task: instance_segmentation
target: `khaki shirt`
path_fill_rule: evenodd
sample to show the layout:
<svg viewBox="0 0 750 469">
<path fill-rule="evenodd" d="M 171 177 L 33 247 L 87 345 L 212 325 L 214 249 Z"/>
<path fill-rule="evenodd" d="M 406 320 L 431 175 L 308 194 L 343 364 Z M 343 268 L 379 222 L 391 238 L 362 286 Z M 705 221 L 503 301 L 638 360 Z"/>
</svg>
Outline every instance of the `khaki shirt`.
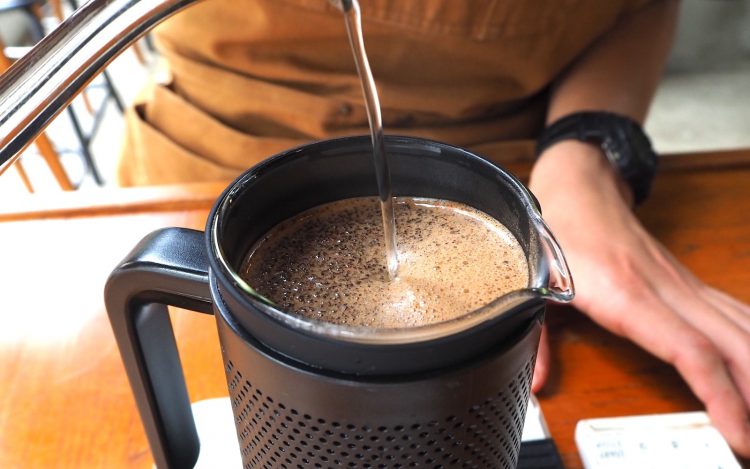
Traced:
<svg viewBox="0 0 750 469">
<path fill-rule="evenodd" d="M 369 132 L 364 102 L 341 13 L 324 0 L 206 0 L 174 16 L 155 31 L 158 46 L 169 64 L 172 83 L 150 86 L 145 99 L 128 111 L 126 137 L 119 168 L 119 179 L 123 186 L 232 179 L 249 167 L 278 152 L 314 140 Z M 543 126 L 550 85 L 588 46 L 648 0 L 360 0 L 366 47 L 380 96 L 386 133 L 426 137 L 465 147 L 499 162 L 528 157 L 533 150 L 533 139 Z"/>
</svg>

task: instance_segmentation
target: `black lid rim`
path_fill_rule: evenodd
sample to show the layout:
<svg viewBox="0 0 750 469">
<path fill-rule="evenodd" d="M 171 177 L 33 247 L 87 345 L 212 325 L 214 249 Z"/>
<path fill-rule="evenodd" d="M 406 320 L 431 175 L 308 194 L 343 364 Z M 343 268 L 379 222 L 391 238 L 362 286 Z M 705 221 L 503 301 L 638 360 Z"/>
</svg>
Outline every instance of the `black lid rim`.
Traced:
<svg viewBox="0 0 750 469">
<path fill-rule="evenodd" d="M 262 312 L 281 326 L 323 339 L 371 345 L 401 345 L 416 342 L 427 342 L 440 339 L 458 330 L 470 330 L 494 318 L 499 314 L 488 314 L 488 310 L 511 309 L 529 309 L 517 307 L 527 303 L 533 308 L 532 303 L 544 303 L 537 286 L 511 292 L 476 310 L 447 321 L 417 327 L 396 329 L 373 328 L 365 326 L 344 326 L 306 318 L 277 308 L 267 299 L 253 290 L 231 267 L 219 243 L 219 235 L 222 229 L 222 218 L 234 200 L 241 196 L 250 183 L 264 172 L 292 158 L 304 157 L 312 153 L 350 151 L 354 148 L 371 145 L 370 136 L 364 135 L 325 140 L 299 146 L 274 155 L 249 169 L 236 178 L 220 195 L 208 216 L 205 233 L 211 275 L 215 276 L 224 294 L 228 294 L 245 309 Z M 524 202 L 531 218 L 541 219 L 541 213 L 534 197 L 519 180 L 500 166 L 470 151 L 444 143 L 415 137 L 387 135 L 385 144 L 404 146 L 420 146 L 423 151 L 432 145 L 437 153 L 447 150 L 491 169 L 505 181 Z M 456 327 L 463 322 L 466 327 Z"/>
</svg>

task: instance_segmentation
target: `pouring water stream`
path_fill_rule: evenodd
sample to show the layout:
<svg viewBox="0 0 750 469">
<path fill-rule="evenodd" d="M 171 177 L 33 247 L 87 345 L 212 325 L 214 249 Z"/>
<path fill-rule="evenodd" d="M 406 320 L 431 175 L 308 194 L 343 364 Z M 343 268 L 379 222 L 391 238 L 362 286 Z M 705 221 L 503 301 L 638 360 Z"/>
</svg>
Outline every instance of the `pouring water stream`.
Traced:
<svg viewBox="0 0 750 469">
<path fill-rule="evenodd" d="M 387 154 L 385 149 L 382 119 L 379 98 L 365 49 L 362 29 L 360 8 L 357 0 L 342 0 L 331 2 L 343 12 L 348 36 L 365 99 L 366 106 L 373 147 L 373 154 L 381 211 L 385 242 L 386 259 L 389 278 L 393 280 L 397 277 L 399 265 L 396 237 L 396 229 L 389 167 Z"/>
</svg>

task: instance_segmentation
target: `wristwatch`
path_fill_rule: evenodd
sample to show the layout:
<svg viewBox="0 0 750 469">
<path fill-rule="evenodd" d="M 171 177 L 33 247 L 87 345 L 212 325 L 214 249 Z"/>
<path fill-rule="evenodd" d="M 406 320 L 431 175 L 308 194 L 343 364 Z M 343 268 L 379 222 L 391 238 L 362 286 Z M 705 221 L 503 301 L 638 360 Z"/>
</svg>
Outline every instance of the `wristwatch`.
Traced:
<svg viewBox="0 0 750 469">
<path fill-rule="evenodd" d="M 608 112 L 579 112 L 563 117 L 549 125 L 542 133 L 537 142 L 536 152 L 538 156 L 551 145 L 560 141 L 571 139 L 594 144 L 600 146 L 608 160 L 632 190 L 635 204 L 640 204 L 648 197 L 658 164 L 658 159 L 647 136 L 639 123 L 625 116 Z"/>
</svg>

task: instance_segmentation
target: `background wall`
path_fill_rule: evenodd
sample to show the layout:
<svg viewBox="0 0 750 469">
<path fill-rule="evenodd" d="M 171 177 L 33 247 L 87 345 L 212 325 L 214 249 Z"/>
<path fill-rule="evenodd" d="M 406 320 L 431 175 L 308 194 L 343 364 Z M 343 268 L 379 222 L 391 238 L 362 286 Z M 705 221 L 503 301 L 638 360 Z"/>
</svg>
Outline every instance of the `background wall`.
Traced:
<svg viewBox="0 0 750 469">
<path fill-rule="evenodd" d="M 750 147 L 750 0 L 683 0 L 675 43 L 667 68 L 667 72 L 657 93 L 646 126 L 658 151 L 665 153 Z"/>
</svg>

